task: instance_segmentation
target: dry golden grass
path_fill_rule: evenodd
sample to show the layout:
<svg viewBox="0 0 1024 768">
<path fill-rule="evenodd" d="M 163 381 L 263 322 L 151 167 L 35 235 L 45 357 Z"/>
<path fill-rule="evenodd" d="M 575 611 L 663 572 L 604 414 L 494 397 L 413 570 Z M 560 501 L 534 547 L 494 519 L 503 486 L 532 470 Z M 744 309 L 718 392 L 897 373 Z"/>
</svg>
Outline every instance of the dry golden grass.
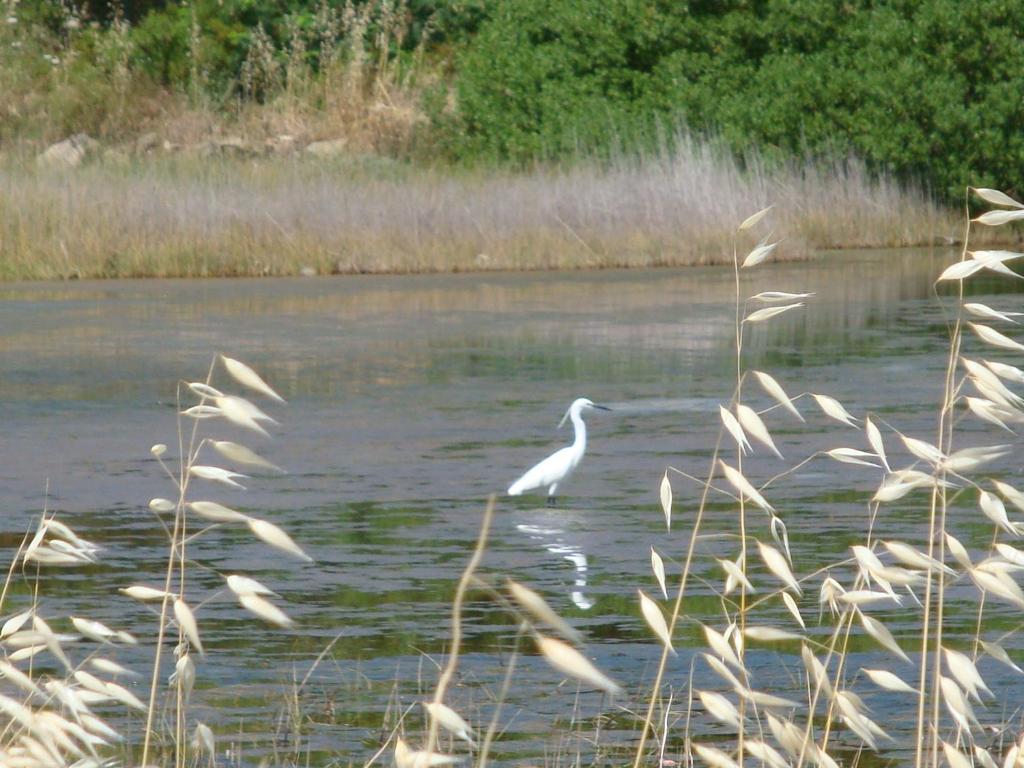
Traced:
<svg viewBox="0 0 1024 768">
<path fill-rule="evenodd" d="M 30 279 L 426 272 L 668 266 L 730 262 L 732 225 L 745 212 L 775 202 L 774 221 L 787 238 L 784 258 L 801 258 L 818 249 L 942 244 L 957 237 L 956 215 L 887 179 L 870 179 L 855 162 L 825 169 L 806 167 L 740 171 L 733 159 L 696 140 L 685 140 L 673 156 L 527 172 L 446 172 L 407 166 L 372 155 L 320 161 L 302 156 L 249 159 L 157 158 L 133 164 L 97 163 L 69 173 L 46 173 L 16 162 L 0 171 L 0 279 Z"/>
</svg>

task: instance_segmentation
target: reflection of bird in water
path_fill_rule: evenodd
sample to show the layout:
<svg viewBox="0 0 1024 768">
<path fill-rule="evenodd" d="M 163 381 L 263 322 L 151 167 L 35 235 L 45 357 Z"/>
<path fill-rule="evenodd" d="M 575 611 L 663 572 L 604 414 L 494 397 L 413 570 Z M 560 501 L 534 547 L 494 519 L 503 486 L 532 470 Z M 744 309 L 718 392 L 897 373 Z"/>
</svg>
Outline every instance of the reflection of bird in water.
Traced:
<svg viewBox="0 0 1024 768">
<path fill-rule="evenodd" d="M 572 444 L 557 451 L 533 467 L 511 485 L 508 490 L 508 495 L 517 496 L 527 491 L 547 487 L 547 504 L 554 505 L 557 488 L 577 467 L 584 455 L 587 441 L 586 426 L 582 418 L 583 411 L 592 409 L 611 410 L 605 406 L 597 405 L 587 398 L 579 398 L 572 403 L 559 425 L 559 429 L 570 418 L 574 426 L 575 436 Z"/>
<path fill-rule="evenodd" d="M 571 591 L 570 598 L 575 605 L 582 610 L 589 610 L 595 603 L 586 597 L 583 591 L 587 586 L 588 559 L 585 553 L 579 547 L 568 544 L 563 537 L 564 531 L 558 528 L 549 528 L 538 525 L 520 524 L 515 527 L 532 539 L 541 541 L 548 552 L 559 555 L 573 564 L 576 576 L 574 582 L 576 589 Z"/>
</svg>

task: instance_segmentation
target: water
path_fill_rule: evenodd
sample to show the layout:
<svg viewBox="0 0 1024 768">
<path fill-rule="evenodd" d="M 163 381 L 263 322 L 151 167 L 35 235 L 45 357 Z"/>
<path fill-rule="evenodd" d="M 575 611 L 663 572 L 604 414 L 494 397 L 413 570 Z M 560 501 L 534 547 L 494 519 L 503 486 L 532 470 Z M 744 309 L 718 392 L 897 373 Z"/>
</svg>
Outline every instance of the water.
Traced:
<svg viewBox="0 0 1024 768">
<path fill-rule="evenodd" d="M 719 407 L 734 387 L 732 275 L 727 269 L 314 279 L 0 285 L 0 475 L 5 509 L 0 528 L 7 558 L 44 505 L 105 550 L 95 567 L 43 573 L 43 616 L 85 615 L 135 632 L 143 644 L 116 653 L 121 662 L 145 670 L 157 624 L 149 610 L 115 593 L 119 586 L 162 583 L 167 538 L 145 503 L 174 493 L 148 451 L 158 441 L 176 448 L 175 382 L 204 379 L 213 354 L 223 352 L 251 363 L 290 401 L 286 407 L 267 406 L 282 423 L 273 440 L 245 439 L 288 473 L 253 476 L 245 492 L 199 484 L 200 493 L 284 526 L 316 561 L 312 566 L 270 551 L 243 529 L 224 527 L 195 540 L 191 586 L 208 655 L 199 670 L 192 715 L 218 730 L 222 760 L 249 765 L 268 755 L 301 755 L 315 765 L 363 763 L 375 752 L 402 714 L 414 742 L 424 720 L 416 702 L 431 692 L 445 654 L 454 585 L 475 543 L 485 499 L 571 435 L 554 429 L 571 399 L 584 395 L 615 409 L 589 415 L 591 448 L 554 510 L 539 497 L 500 499 L 481 576 L 495 586 L 510 576 L 541 592 L 589 638 L 588 654 L 628 692 L 614 703 L 564 682 L 524 642 L 500 721 L 497 760 L 561 765 L 631 744 L 660 651 L 639 615 L 636 588 L 658 594 L 649 566 L 651 545 L 664 555 L 671 582 L 680 571 L 700 488 L 673 474 L 676 502 L 672 532 L 666 532 L 657 487 L 667 466 L 703 477 L 717 437 Z M 745 365 L 770 372 L 793 394 L 821 391 L 918 437 L 933 439 L 945 360 L 944 310 L 931 285 L 950 252 L 837 253 L 809 263 L 766 266 L 745 277 L 744 294 L 765 290 L 814 291 L 806 307 L 749 330 Z M 801 575 L 844 558 L 868 531 L 868 499 L 880 480 L 879 471 L 818 458 L 774 483 L 767 495 L 787 522 L 797 567 Z M 735 507 L 720 495 L 710 504 L 688 611 L 666 681 L 674 695 L 666 756 L 680 757 L 687 682 L 700 631 L 695 618 L 723 626 L 716 590 L 724 577 L 713 557 L 736 556 Z M 515 639 L 517 621 L 481 588 L 466 604 L 464 653 L 449 701 L 477 726 L 489 721 Z M 806 397 L 799 400 L 806 424 L 775 410 L 764 416 L 787 463 L 761 450 L 745 460 L 744 471 L 761 482 L 821 449 L 867 446 L 861 433 L 828 420 Z M 278 631 L 246 615 L 222 589 L 221 573 L 251 574 L 276 590 L 297 629 Z M 752 647 L 748 657 L 757 687 L 801 699 L 800 659 L 793 645 Z M 899 759 L 912 747 L 913 699 L 854 684 L 894 738 L 882 745 L 883 756 Z M 881 536 L 922 543 L 927 499 L 917 493 L 883 510 L 875 526 Z M 992 533 L 966 498 L 950 526 L 973 551 L 985 550 Z M 889 668 L 913 682 L 917 670 L 855 636 L 848 664 Z M 976 592 L 960 582 L 951 591 L 951 642 L 971 633 Z M 1024 686 L 990 659 L 981 668 L 1001 701 L 1021 700 Z M 914 612 L 886 607 L 871 610 L 913 650 Z M 817 575 L 801 604 L 811 637 L 827 640 L 827 624 L 817 625 Z M 1016 626 L 1016 611 L 991 602 L 988 639 Z M 969 421 L 962 424 L 963 445 L 1007 440 Z M 297 695 L 302 734 L 297 746 L 285 714 L 289 697 L 309 672 Z M 796 627 L 777 597 L 760 613 L 787 630 Z M 700 713 L 694 730 L 709 739 L 725 731 Z M 1012 719 L 1015 711 L 994 706 L 981 715 L 987 723 Z M 725 690 L 701 661 L 695 684 Z M 993 470 L 1016 484 L 1020 463 L 1008 460 Z M 770 541 L 763 514 L 751 514 L 752 535 Z M 134 715 L 117 722 L 136 743 L 142 724 Z M 762 409 L 772 403 L 750 382 L 744 396 Z M 12 612 L 28 591 L 21 576 L 4 613 Z M 886 439 L 896 466 L 911 461 L 891 435 Z M 753 579 L 763 593 L 776 583 L 758 564 Z M 1019 295 L 980 300 L 1017 310 Z M 840 730 L 839 744 L 855 746 L 853 734 Z M 849 584 L 850 570 L 839 566 L 832 573 Z M 978 282 L 982 295 L 998 284 Z M 219 426 L 213 437 L 237 435 Z"/>
</svg>

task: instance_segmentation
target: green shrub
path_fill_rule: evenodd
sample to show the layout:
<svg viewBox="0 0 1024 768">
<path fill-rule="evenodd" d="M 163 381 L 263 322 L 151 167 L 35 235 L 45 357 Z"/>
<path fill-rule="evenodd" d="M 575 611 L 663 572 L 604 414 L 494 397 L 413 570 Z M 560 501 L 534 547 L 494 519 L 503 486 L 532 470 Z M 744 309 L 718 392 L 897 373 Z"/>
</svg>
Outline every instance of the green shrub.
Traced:
<svg viewBox="0 0 1024 768">
<path fill-rule="evenodd" d="M 537 0 L 502 3 L 457 61 L 461 149 L 466 154 L 503 159 L 529 160 L 542 156 L 558 156 L 584 149 L 591 150 L 609 146 L 617 134 L 646 134 L 665 111 L 649 109 L 647 104 L 658 85 L 653 70 L 667 47 L 664 35 L 665 14 L 633 0 L 566 2 L 551 4 Z"/>
<path fill-rule="evenodd" d="M 48 20 L 32 13 L 29 7 L 0 28 L 0 142 L 22 139 L 52 141 L 79 132 L 110 137 L 124 137 L 127 127 L 139 123 L 149 106 L 145 98 L 136 98 L 142 92 L 151 92 L 153 87 L 130 68 L 132 49 L 126 25 L 118 25 L 107 30 L 76 17 L 69 17 L 76 23 L 73 27 L 54 30 Z"/>
<path fill-rule="evenodd" d="M 462 156 L 484 156 L 528 162 L 538 157 L 605 148 L 617 141 L 645 146 L 658 139 L 657 126 L 683 121 L 692 129 L 719 133 L 739 153 L 754 145 L 770 155 L 863 156 L 873 167 L 932 184 L 942 194 L 959 197 L 968 180 L 990 184 L 999 179 L 1013 191 L 1024 189 L 1024 138 L 1018 129 L 1024 117 L 1024 46 L 1013 32 L 1024 24 L 1024 1 L 1000 0 L 960 3 L 953 0 L 823 3 L 806 0 L 780 0 L 670 3 L 653 0 L 573 1 L 503 0 L 457 61 L 458 123 L 453 142 Z"/>
<path fill-rule="evenodd" d="M 257 4 L 238 0 L 220 3 L 198 2 L 193 6 L 170 4 L 162 9 L 152 11 L 141 19 L 133 30 L 132 37 L 137 50 L 135 64 L 153 79 L 166 86 L 192 89 L 195 85 L 190 79 L 197 74 L 202 77 L 203 85 L 213 94 L 221 95 L 236 82 L 254 30 L 261 20 L 267 29 L 274 31 L 281 20 L 280 4 L 274 4 L 275 12 L 263 13 Z"/>
</svg>

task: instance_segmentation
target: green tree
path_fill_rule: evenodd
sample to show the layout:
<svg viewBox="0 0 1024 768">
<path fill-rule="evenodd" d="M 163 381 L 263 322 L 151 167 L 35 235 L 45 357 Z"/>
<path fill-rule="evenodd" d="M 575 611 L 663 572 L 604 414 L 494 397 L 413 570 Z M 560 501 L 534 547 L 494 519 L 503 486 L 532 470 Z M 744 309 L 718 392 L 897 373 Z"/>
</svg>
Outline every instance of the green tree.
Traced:
<svg viewBox="0 0 1024 768">
<path fill-rule="evenodd" d="M 957 197 L 967 183 L 989 183 L 1024 190 L 1024 135 L 1018 130 L 1024 116 L 1024 44 L 1016 31 L 1024 27 L 1024 0 L 981 0 L 969 4 L 951 0 L 745 0 L 663 3 L 656 0 L 576 1 L 501 0 L 457 62 L 458 122 L 453 144 L 460 153 L 527 162 L 539 156 L 600 149 L 619 139 L 640 146 L 655 140 L 654 128 L 684 122 L 689 128 L 721 135 L 738 153 L 755 146 L 771 155 L 861 156 L 873 167 L 931 183 L 943 194 Z"/>
</svg>

